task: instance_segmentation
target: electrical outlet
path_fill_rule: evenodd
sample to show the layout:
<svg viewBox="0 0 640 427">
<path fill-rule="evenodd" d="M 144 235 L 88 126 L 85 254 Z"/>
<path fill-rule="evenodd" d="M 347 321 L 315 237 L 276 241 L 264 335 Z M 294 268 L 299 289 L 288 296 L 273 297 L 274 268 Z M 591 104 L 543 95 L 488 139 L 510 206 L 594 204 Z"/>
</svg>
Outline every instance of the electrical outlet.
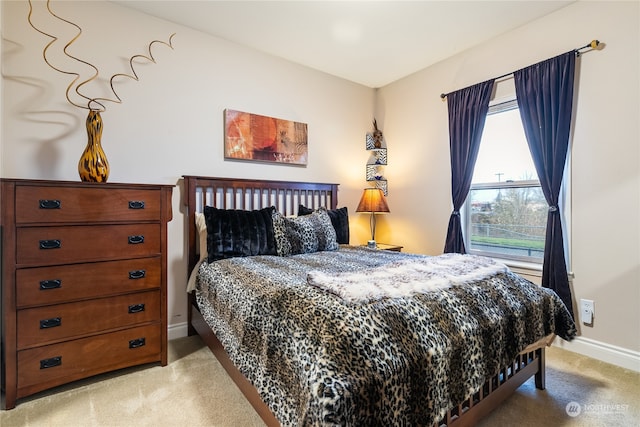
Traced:
<svg viewBox="0 0 640 427">
<path fill-rule="evenodd" d="M 581 319 L 583 324 L 588 325 L 593 325 L 594 311 L 594 301 L 592 300 L 580 299 L 580 313 Z"/>
</svg>

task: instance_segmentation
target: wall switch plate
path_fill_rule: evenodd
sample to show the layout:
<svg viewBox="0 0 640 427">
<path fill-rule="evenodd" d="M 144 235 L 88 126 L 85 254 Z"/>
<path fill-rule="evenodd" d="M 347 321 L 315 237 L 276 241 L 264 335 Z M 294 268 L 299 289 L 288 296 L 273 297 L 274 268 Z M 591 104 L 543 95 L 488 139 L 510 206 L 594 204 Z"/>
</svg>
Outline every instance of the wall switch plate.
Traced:
<svg viewBox="0 0 640 427">
<path fill-rule="evenodd" d="M 580 314 L 582 322 L 587 325 L 593 325 L 594 309 L 594 301 L 592 300 L 580 299 Z"/>
</svg>

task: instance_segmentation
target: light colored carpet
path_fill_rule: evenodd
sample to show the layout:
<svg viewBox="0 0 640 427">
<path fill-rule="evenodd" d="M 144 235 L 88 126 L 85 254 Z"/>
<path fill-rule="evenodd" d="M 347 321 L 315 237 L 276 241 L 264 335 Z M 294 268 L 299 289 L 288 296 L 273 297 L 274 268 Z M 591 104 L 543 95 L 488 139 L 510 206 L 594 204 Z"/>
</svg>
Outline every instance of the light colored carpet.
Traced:
<svg viewBox="0 0 640 427">
<path fill-rule="evenodd" d="M 148 426 L 161 427 L 184 426 L 194 427 L 203 426 L 264 426 L 261 420 L 198 337 L 190 337 L 169 341 L 169 363 L 168 367 L 153 366 L 133 368 L 64 386 L 19 401 L 16 409 L 0 412 L 0 425 L 4 427 L 33 426 L 67 427 L 72 426 Z M 549 348 L 547 355 L 547 391 L 536 390 L 532 380 L 528 381 L 506 402 L 481 423 L 480 427 L 501 426 L 640 426 L 640 374 L 619 368 L 557 348 Z M 572 405 L 571 417 L 565 409 L 572 401 L 578 405 Z"/>
<path fill-rule="evenodd" d="M 0 426 L 5 427 L 41 427 L 103 426 L 107 427 L 136 426 L 170 427 L 175 426 L 193 427 L 202 426 L 264 426 L 262 421 L 198 336 L 169 341 L 169 363 L 165 368 L 158 365 L 126 369 L 115 374 L 107 374 L 56 388 L 56 394 L 49 391 L 19 400 L 15 409 L 0 412 Z"/>
<path fill-rule="evenodd" d="M 640 427 L 640 373 L 625 369 L 568 351 L 555 347 L 551 347 L 546 350 L 547 360 L 546 390 L 536 390 L 533 378 L 526 382 L 507 400 L 478 425 L 478 427 L 509 426 L 517 425 L 521 427 L 555 426 L 596 427 Z"/>
</svg>

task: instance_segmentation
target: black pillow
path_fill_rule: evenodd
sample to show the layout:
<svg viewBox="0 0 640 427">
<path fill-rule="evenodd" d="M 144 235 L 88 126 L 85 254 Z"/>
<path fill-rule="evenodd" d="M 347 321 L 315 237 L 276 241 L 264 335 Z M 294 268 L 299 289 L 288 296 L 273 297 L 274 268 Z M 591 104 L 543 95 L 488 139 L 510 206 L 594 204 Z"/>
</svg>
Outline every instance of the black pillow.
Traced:
<svg viewBox="0 0 640 427">
<path fill-rule="evenodd" d="M 336 233 L 336 239 L 339 244 L 349 244 L 349 229 L 348 210 L 346 206 L 339 209 L 327 210 L 329 216 Z M 306 207 L 303 205 L 299 205 L 298 216 L 310 215 L 314 210 Z"/>
<path fill-rule="evenodd" d="M 244 210 L 226 210 L 205 206 L 204 213 L 207 230 L 207 238 L 208 262 L 226 258 L 259 255 L 276 255 L 276 247 L 273 229 L 272 214 L 275 208 L 270 207 L 259 210 L 248 211 Z"/>
</svg>

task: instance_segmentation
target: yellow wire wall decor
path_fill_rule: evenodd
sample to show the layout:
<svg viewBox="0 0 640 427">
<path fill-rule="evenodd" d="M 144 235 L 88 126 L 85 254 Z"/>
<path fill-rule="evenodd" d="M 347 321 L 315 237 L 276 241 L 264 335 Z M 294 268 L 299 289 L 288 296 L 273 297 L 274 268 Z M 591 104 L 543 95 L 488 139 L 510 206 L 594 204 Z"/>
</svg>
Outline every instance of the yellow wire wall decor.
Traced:
<svg viewBox="0 0 640 427">
<path fill-rule="evenodd" d="M 87 105 L 81 105 L 71 100 L 69 94 L 75 84 L 80 78 L 80 74 L 72 71 L 63 70 L 53 65 L 47 58 L 47 52 L 50 47 L 59 40 L 56 36 L 49 33 L 35 26 L 32 21 L 33 7 L 32 0 L 29 0 L 29 8 L 28 21 L 31 27 L 40 33 L 52 39 L 45 47 L 43 51 L 43 58 L 46 64 L 56 71 L 66 74 L 75 76 L 67 88 L 66 93 L 66 97 L 69 103 L 77 107 L 90 110 L 107 111 L 103 101 L 118 103 L 122 103 L 121 99 L 118 95 L 114 87 L 114 79 L 121 77 L 125 77 L 140 81 L 134 67 L 134 60 L 140 58 L 156 64 L 156 61 L 151 51 L 154 44 L 159 43 L 167 46 L 173 49 L 172 41 L 175 33 L 171 35 L 168 42 L 157 40 L 152 41 L 148 46 L 147 54 L 137 54 L 132 56 L 129 60 L 129 67 L 132 73 L 115 73 L 109 80 L 111 91 L 116 99 L 114 99 L 87 96 L 81 92 L 81 88 L 98 77 L 99 71 L 96 66 L 73 55 L 68 52 L 68 48 L 81 36 L 82 32 L 81 27 L 74 23 L 55 14 L 51 8 L 51 0 L 47 0 L 47 9 L 50 14 L 57 19 L 75 27 L 78 31 L 75 37 L 65 44 L 63 51 L 66 56 L 74 60 L 90 67 L 94 70 L 94 74 L 89 78 L 76 85 L 74 91 L 81 97 L 87 100 Z"/>
<path fill-rule="evenodd" d="M 89 114 L 86 122 L 88 137 L 88 142 L 78 165 L 78 170 L 82 181 L 101 182 L 106 182 L 109 174 L 109 164 L 101 145 L 102 123 L 100 113 L 106 111 L 105 102 L 122 103 L 121 99 L 114 87 L 114 79 L 124 77 L 140 81 L 133 64 L 136 59 L 142 59 L 155 64 L 156 62 L 152 52 L 152 47 L 156 44 L 162 44 L 173 49 L 172 41 L 175 33 L 170 36 L 168 42 L 157 40 L 150 41 L 145 54 L 137 54 L 130 57 L 129 62 L 130 73 L 115 73 L 109 80 L 109 84 L 113 98 L 87 96 L 84 92 L 84 86 L 97 78 L 99 74 L 98 68 L 94 65 L 69 53 L 68 48 L 83 34 L 80 26 L 57 15 L 51 8 L 51 0 L 47 0 L 46 7 L 49 14 L 55 18 L 76 28 L 78 33 L 64 45 L 63 52 L 66 56 L 93 69 L 93 74 L 88 78 L 79 82 L 80 74 L 76 72 L 62 69 L 52 64 L 47 57 L 47 52 L 52 45 L 57 42 L 59 38 L 35 26 L 32 20 L 33 10 L 32 0 L 29 0 L 28 22 L 33 29 L 52 39 L 44 48 L 42 54 L 45 63 L 51 68 L 61 73 L 74 76 L 65 92 L 65 97 L 70 104 L 76 107 L 89 110 Z M 70 95 L 72 91 L 86 101 L 86 105 L 73 101 Z"/>
</svg>

